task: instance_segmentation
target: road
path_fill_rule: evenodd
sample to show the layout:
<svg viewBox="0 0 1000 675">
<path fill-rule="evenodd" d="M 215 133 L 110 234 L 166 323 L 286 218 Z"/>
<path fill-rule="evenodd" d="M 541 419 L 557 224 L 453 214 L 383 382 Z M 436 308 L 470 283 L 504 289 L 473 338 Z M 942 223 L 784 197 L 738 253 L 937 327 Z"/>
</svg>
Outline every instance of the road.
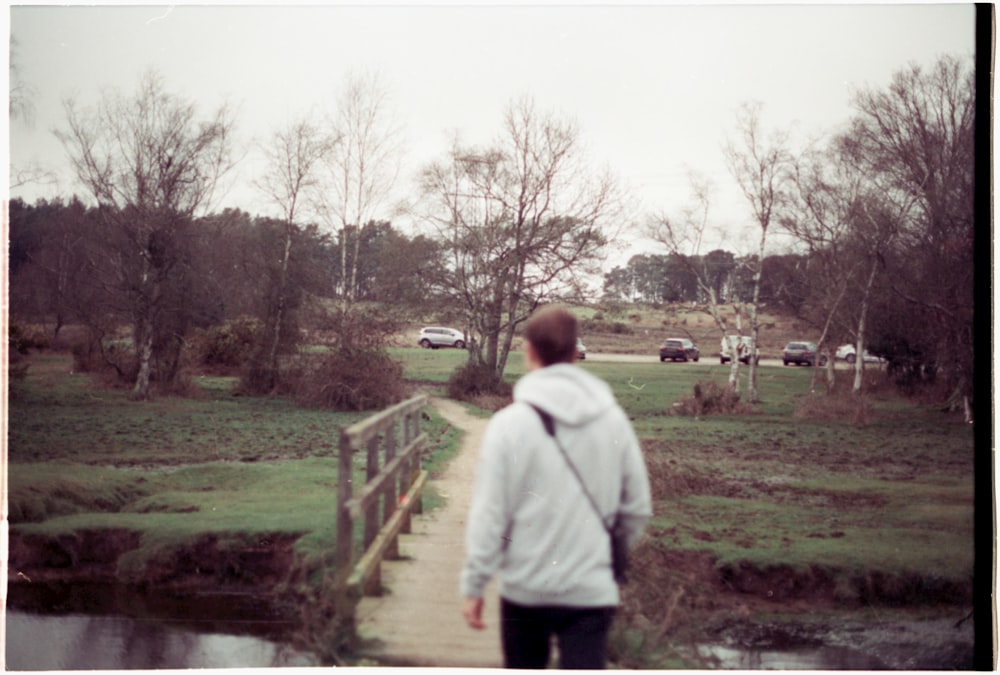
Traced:
<svg viewBox="0 0 1000 675">
<path fill-rule="evenodd" d="M 655 354 L 648 355 L 644 354 L 619 354 L 592 352 L 588 352 L 586 359 L 593 362 L 634 363 L 642 363 L 659 364 L 659 357 Z M 710 357 L 703 357 L 697 362 L 688 362 L 688 365 L 709 366 L 715 365 L 716 366 L 720 365 L 717 354 Z M 761 359 L 758 365 L 763 366 L 783 366 L 781 359 Z M 665 363 L 662 365 L 670 365 L 670 363 Z"/>
<path fill-rule="evenodd" d="M 586 360 L 593 362 L 630 363 L 640 363 L 659 364 L 659 357 L 655 354 L 620 354 L 596 352 L 588 352 Z M 719 360 L 717 355 L 703 357 L 697 362 L 688 362 L 687 365 L 710 366 L 720 366 Z M 764 367 L 784 367 L 783 361 L 777 358 L 773 359 L 762 358 L 757 365 Z M 853 370 L 853 364 L 847 364 L 846 362 L 836 361 L 835 368 Z M 879 364 L 866 363 L 866 368 L 878 367 Z M 674 362 L 672 362 L 662 364 L 666 366 Z"/>
</svg>

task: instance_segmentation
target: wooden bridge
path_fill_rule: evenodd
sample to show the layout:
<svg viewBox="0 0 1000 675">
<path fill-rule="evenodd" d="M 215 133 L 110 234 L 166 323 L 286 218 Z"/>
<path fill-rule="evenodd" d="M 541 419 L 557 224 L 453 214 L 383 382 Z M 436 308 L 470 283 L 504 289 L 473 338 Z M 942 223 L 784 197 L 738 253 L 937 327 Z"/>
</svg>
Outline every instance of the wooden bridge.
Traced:
<svg viewBox="0 0 1000 675">
<path fill-rule="evenodd" d="M 419 467 L 419 454 L 426 445 L 426 435 L 419 432 L 419 417 L 429 400 L 418 396 L 344 430 L 341 441 L 340 489 L 338 499 L 338 569 L 343 570 L 339 579 L 338 614 L 345 645 L 357 656 L 373 659 L 384 665 L 435 667 L 502 667 L 498 619 L 498 600 L 494 583 L 486 591 L 487 630 L 477 631 L 468 628 L 462 618 L 458 576 L 464 559 L 464 530 L 473 485 L 477 452 L 486 421 L 469 415 L 460 404 L 435 398 L 433 405 L 448 422 L 466 432 L 460 451 L 441 475 L 431 482 L 446 501 L 444 506 L 424 515 L 421 494 L 429 478 Z M 356 495 L 352 493 L 353 454 L 363 448 L 366 453 L 365 485 Z M 353 564 L 353 540 L 350 535 L 355 519 L 365 516 L 363 541 L 365 553 Z"/>
</svg>

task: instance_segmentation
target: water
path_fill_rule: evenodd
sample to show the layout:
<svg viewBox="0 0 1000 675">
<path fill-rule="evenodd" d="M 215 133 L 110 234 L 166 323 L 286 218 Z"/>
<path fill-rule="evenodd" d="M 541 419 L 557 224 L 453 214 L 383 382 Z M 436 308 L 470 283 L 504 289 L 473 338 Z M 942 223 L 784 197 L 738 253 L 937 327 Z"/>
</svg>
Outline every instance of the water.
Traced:
<svg viewBox="0 0 1000 675">
<path fill-rule="evenodd" d="M 127 617 L 74 615 L 56 616 L 34 615 L 17 611 L 8 611 L 6 619 L 7 643 L 7 668 L 14 670 L 77 670 L 227 668 L 318 666 L 314 659 L 289 647 L 256 637 L 210 633 L 196 633 L 146 621 L 139 621 Z"/>
<path fill-rule="evenodd" d="M 717 646 L 704 647 L 699 650 L 700 654 L 721 669 L 814 670 L 883 670 L 888 667 L 877 658 L 847 648 L 830 646 L 807 646 L 778 649 L 737 648 Z"/>
<path fill-rule="evenodd" d="M 183 598 L 162 593 L 140 593 L 113 586 L 16 584 L 10 587 L 6 615 L 7 669 L 23 671 L 295 667 L 313 667 L 322 665 L 315 655 L 293 647 L 298 626 L 293 617 L 251 595 L 217 594 Z M 724 645 L 701 646 L 698 651 L 706 667 L 739 670 L 883 670 L 891 667 L 872 654 L 822 641 L 807 641 L 773 630 L 762 639 L 761 634 L 729 636 Z M 944 631 L 935 625 L 927 630 Z"/>
<path fill-rule="evenodd" d="M 314 656 L 291 647 L 287 638 L 294 625 L 252 599 L 236 596 L 188 598 L 133 593 L 114 588 L 77 586 L 70 588 L 12 588 L 6 612 L 7 668 L 14 670 L 82 670 L 286 667 L 306 667 L 320 665 Z"/>
</svg>

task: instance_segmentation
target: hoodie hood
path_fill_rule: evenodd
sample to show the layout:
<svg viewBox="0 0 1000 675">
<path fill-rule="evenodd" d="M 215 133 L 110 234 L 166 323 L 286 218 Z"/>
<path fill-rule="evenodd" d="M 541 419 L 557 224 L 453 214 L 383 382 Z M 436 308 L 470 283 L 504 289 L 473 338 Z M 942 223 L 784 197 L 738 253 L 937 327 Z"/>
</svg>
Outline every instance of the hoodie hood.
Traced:
<svg viewBox="0 0 1000 675">
<path fill-rule="evenodd" d="M 560 423 L 570 426 L 581 426 L 600 416 L 616 403 L 613 394 L 607 383 L 579 367 L 568 364 L 556 364 L 529 372 L 516 383 L 513 394 L 514 400 L 536 406 L 546 411 Z"/>
</svg>

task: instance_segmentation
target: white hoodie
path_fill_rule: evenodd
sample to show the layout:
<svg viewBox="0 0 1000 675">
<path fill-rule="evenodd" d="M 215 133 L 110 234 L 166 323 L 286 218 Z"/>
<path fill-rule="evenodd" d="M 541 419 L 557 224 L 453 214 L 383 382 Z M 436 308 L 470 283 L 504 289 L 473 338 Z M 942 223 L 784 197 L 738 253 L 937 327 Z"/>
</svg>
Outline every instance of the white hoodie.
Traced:
<svg viewBox="0 0 1000 675">
<path fill-rule="evenodd" d="M 463 597 L 480 597 L 487 582 L 499 568 L 501 596 L 515 603 L 531 606 L 605 607 L 618 605 L 618 588 L 612 576 L 609 536 L 531 403 L 554 417 L 556 434 L 610 525 L 616 512 L 623 515 L 631 546 L 637 541 L 651 513 L 650 486 L 640 447 L 628 418 L 617 403 L 608 384 L 588 372 L 571 364 L 558 364 L 529 372 L 514 386 L 514 403 L 498 412 L 488 424 L 481 447 L 475 485 L 466 534 L 466 559 L 459 582 Z"/>
</svg>

